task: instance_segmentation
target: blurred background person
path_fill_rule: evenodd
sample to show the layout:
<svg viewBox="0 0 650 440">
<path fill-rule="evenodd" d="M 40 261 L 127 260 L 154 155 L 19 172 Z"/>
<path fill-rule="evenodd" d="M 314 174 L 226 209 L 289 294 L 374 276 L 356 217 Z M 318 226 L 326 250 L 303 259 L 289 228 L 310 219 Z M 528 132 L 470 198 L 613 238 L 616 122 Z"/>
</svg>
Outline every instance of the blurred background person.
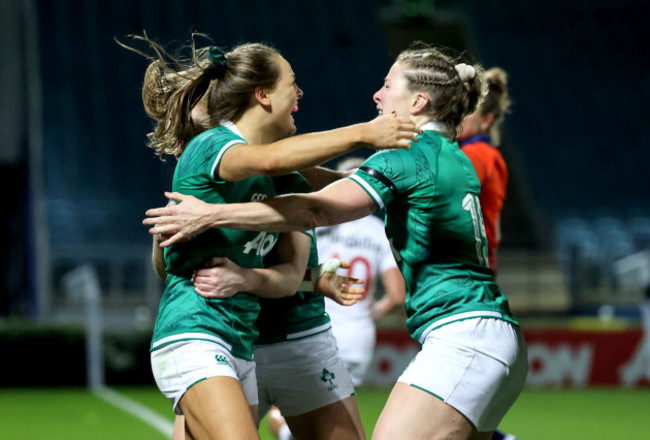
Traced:
<svg viewBox="0 0 650 440">
<path fill-rule="evenodd" d="M 505 114 L 509 111 L 511 104 L 507 87 L 507 75 L 505 71 L 497 66 L 486 71 L 489 88 L 486 98 L 476 111 L 469 115 L 463 120 L 462 131 L 457 140 L 462 150 L 471 160 L 481 184 L 481 191 L 479 196 L 488 243 L 488 257 L 490 267 L 497 273 L 497 252 L 501 239 L 500 217 L 506 195 L 506 188 L 508 180 L 508 170 L 504 159 L 498 148 L 501 136 L 500 130 Z"/>
<path fill-rule="evenodd" d="M 372 215 L 354 221 L 332 226 L 317 228 L 317 243 L 321 259 L 336 258 L 349 262 L 348 276 L 365 280 L 365 299 L 350 307 L 342 306 L 326 298 L 326 310 L 332 322 L 333 332 L 337 340 L 340 356 L 349 369 L 355 386 L 361 385 L 370 364 L 374 352 L 376 337 L 375 321 L 395 308 L 404 304 L 405 294 L 404 280 L 398 268 L 389 243 L 384 232 L 384 222 L 377 217 Z M 362 164 L 365 159 L 360 157 L 351 157 L 340 161 L 337 167 L 339 171 L 355 169 Z M 384 293 L 381 299 L 375 300 L 378 283 L 381 283 Z"/>
</svg>

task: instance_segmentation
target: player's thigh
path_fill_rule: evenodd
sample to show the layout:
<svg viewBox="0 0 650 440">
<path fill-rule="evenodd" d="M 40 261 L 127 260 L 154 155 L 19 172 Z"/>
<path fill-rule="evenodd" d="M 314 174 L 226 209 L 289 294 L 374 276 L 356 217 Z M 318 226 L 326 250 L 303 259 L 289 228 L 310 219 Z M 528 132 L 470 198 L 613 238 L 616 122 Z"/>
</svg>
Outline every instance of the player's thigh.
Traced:
<svg viewBox="0 0 650 440">
<path fill-rule="evenodd" d="M 185 428 L 185 416 L 177 414 L 175 417 L 172 435 L 172 440 L 193 440 L 191 434 L 187 434 Z M 257 406 L 249 405 L 252 414 L 254 419 L 257 420 Z M 259 421 L 258 424 L 259 427 Z"/>
<path fill-rule="evenodd" d="M 255 362 L 235 357 L 221 345 L 207 341 L 191 340 L 170 344 L 151 353 L 152 368 L 157 385 L 161 391 L 173 404 L 173 408 L 176 414 L 183 414 L 179 407 L 179 402 L 187 390 L 208 378 L 219 376 L 231 377 L 239 381 L 242 388 L 250 405 L 257 405 L 258 401 L 257 382 L 255 375 Z"/>
<path fill-rule="evenodd" d="M 434 396 L 463 414 L 479 432 L 490 432 L 496 428 L 523 388 L 526 379 L 527 363 L 525 344 L 519 328 L 501 320 L 488 318 L 476 318 L 453 322 L 432 331 L 426 338 L 421 350 L 397 381 Z"/>
<path fill-rule="evenodd" d="M 393 389 L 379 418 L 374 430 L 372 440 L 405 440 L 468 439 L 477 432 L 470 421 L 452 407 L 433 395 L 404 383 L 398 382 Z"/>
<path fill-rule="evenodd" d="M 298 415 L 285 418 L 295 440 L 322 440 L 331 439 L 352 440 L 365 439 L 365 434 L 358 408 L 356 396 L 351 396 L 345 399 L 303 414 Z"/>
<path fill-rule="evenodd" d="M 172 440 L 186 440 L 185 429 L 185 416 L 176 414 L 174 424 L 172 435 Z"/>
<path fill-rule="evenodd" d="M 202 381 L 191 387 L 180 400 L 179 405 L 185 417 L 186 433 L 195 440 L 210 439 L 240 439 L 244 440 L 259 439 L 259 436 L 251 409 L 239 381 L 235 378 L 224 376 L 217 376 Z"/>
</svg>

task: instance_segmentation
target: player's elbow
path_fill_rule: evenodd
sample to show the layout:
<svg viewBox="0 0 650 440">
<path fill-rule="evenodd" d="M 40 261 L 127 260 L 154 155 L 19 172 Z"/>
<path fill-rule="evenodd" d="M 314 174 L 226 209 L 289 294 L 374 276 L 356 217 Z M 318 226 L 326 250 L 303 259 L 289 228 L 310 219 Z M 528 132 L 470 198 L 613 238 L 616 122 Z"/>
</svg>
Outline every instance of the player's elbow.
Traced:
<svg viewBox="0 0 650 440">
<path fill-rule="evenodd" d="M 315 229 L 315 228 L 327 225 L 328 216 L 326 211 L 320 207 L 316 205 L 309 205 L 304 207 L 302 218 L 304 223 L 303 228 L 304 231 Z"/>
<path fill-rule="evenodd" d="M 273 176 L 282 175 L 292 170 L 287 170 L 284 164 L 282 158 L 275 154 L 268 154 L 260 158 L 257 164 L 257 170 L 260 175 L 265 176 Z"/>
</svg>

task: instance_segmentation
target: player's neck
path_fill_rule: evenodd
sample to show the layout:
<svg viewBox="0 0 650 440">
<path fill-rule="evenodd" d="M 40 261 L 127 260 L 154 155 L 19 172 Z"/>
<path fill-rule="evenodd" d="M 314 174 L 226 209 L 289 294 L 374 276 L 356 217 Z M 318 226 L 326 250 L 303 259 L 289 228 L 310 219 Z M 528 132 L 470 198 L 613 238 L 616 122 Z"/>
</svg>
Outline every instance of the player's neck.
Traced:
<svg viewBox="0 0 650 440">
<path fill-rule="evenodd" d="M 263 114 L 260 115 L 257 109 L 248 109 L 236 123 L 236 125 L 241 132 L 244 138 L 248 144 L 255 144 L 257 145 L 270 143 L 278 139 L 274 134 L 272 130 L 269 129 L 267 115 Z"/>
</svg>

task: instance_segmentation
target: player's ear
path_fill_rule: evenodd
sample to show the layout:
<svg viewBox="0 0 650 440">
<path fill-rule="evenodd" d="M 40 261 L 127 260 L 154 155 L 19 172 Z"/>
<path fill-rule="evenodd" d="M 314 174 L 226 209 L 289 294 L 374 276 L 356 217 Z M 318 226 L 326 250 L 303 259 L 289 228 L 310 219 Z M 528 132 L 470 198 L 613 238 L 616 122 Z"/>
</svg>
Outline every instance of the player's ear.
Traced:
<svg viewBox="0 0 650 440">
<path fill-rule="evenodd" d="M 410 111 L 412 115 L 416 115 L 420 113 L 425 109 L 429 102 L 429 97 L 425 93 L 419 92 L 414 95 Z"/>
<path fill-rule="evenodd" d="M 266 88 L 260 87 L 256 87 L 254 92 L 254 96 L 258 103 L 265 107 L 267 107 L 271 105 L 271 100 L 268 92 Z"/>
</svg>

